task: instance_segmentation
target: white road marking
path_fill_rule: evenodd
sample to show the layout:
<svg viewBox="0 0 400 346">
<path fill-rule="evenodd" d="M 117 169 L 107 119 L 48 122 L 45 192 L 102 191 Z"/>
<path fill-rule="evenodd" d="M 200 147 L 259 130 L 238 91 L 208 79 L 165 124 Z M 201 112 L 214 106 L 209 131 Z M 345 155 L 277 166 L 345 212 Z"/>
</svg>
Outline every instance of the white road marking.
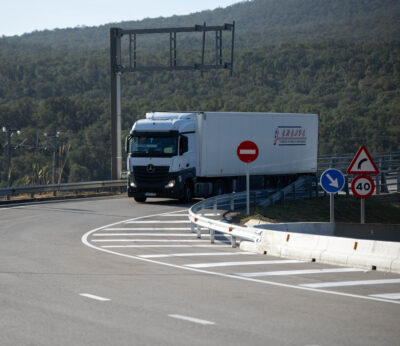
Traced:
<svg viewBox="0 0 400 346">
<path fill-rule="evenodd" d="M 318 289 L 296 285 L 252 278 L 242 277 L 230 274 L 228 274 L 201 269 L 187 267 L 180 265 L 165 262 L 161 262 L 150 258 L 142 258 L 136 255 L 131 255 L 114 251 L 93 245 L 89 242 L 88 238 L 94 233 L 108 227 L 113 227 L 117 225 L 120 225 L 128 221 L 144 219 L 142 218 L 158 217 L 163 214 L 153 214 L 117 222 L 93 229 L 85 233 L 81 238 L 83 244 L 91 248 L 110 254 L 134 260 L 146 261 L 144 262 L 155 264 L 177 269 L 186 270 L 199 273 L 237 280 L 242 280 L 259 284 L 298 290 L 302 290 L 315 293 L 339 296 L 350 298 L 355 298 L 364 300 L 384 302 L 391 304 L 400 304 L 400 301 L 385 299 L 357 294 L 353 294 L 335 291 Z M 203 246 L 207 247 L 211 246 L 215 248 L 215 245 L 212 244 Z M 224 245 L 216 245 L 221 247 Z M 196 248 L 196 245 L 191 246 Z"/>
<path fill-rule="evenodd" d="M 106 298 L 90 294 L 84 293 L 83 293 L 79 295 L 85 297 L 100 301 L 110 301 L 110 299 L 108 298 Z"/>
<path fill-rule="evenodd" d="M 284 276 L 295 275 L 318 274 L 335 273 L 346 272 L 360 272 L 365 271 L 364 269 L 350 268 L 333 268 L 331 269 L 322 269 L 302 270 L 280 271 L 261 272 L 247 273 L 238 273 L 234 275 L 236 275 L 244 277 L 253 277 L 274 276 Z"/>
<path fill-rule="evenodd" d="M 186 213 L 184 214 L 179 214 L 175 213 L 177 214 L 163 214 L 159 216 L 166 217 L 187 217 L 190 215 Z"/>
<path fill-rule="evenodd" d="M 168 316 L 177 319 L 179 319 L 195 323 L 203 325 L 215 325 L 215 323 L 210 321 L 200 319 L 187 316 L 173 314 L 169 314 Z"/>
<path fill-rule="evenodd" d="M 91 236 L 98 237 L 102 237 L 111 236 L 109 237 L 118 236 L 137 236 L 158 237 L 193 237 L 197 239 L 195 234 L 191 233 L 96 233 Z M 226 235 L 222 234 L 215 234 L 215 237 L 226 237 Z M 202 237 L 210 237 L 210 234 L 202 234 Z"/>
<path fill-rule="evenodd" d="M 188 220 L 167 220 L 169 221 L 163 220 L 155 220 L 147 221 L 137 220 L 139 221 L 133 220 L 135 221 L 127 221 L 126 224 L 154 224 L 161 223 L 166 224 L 164 223 L 172 224 L 189 223 L 192 221 Z"/>
<path fill-rule="evenodd" d="M 140 255 L 137 257 L 146 258 L 159 258 L 178 257 L 187 257 L 208 256 L 221 256 L 242 255 L 255 255 L 255 253 L 247 252 L 210 252 L 206 253 L 185 253 L 165 254 L 144 255 Z"/>
<path fill-rule="evenodd" d="M 204 242 L 209 242 L 209 240 L 205 240 L 194 238 L 193 240 L 191 239 L 94 239 L 90 241 L 95 242 L 191 242 L 195 243 Z M 215 240 L 218 242 L 224 242 L 229 243 L 232 241 L 228 240 Z"/>
<path fill-rule="evenodd" d="M 302 284 L 301 286 L 305 287 L 314 288 L 319 288 L 338 287 L 351 286 L 370 285 L 389 284 L 396 283 L 400 283 L 400 279 L 383 279 L 379 280 L 367 280 L 355 281 L 333 282 L 327 282 L 308 284 Z"/>
<path fill-rule="evenodd" d="M 173 230 L 178 231 L 180 230 L 185 231 L 189 231 L 192 229 L 189 227 L 180 227 L 182 228 L 176 227 L 170 228 L 150 227 L 146 227 L 148 228 L 106 228 L 101 230 L 104 231 L 175 231 Z"/>
<path fill-rule="evenodd" d="M 182 245 L 176 244 L 178 245 L 111 245 L 101 246 L 101 248 L 186 248 L 207 247 L 214 247 L 212 248 L 219 247 L 231 247 L 228 245 L 209 244 L 205 245 L 186 245 L 180 244 Z"/>
<path fill-rule="evenodd" d="M 232 262 L 222 262 L 208 263 L 186 264 L 185 266 L 193 268 L 202 268 L 219 267 L 232 266 L 259 265 L 268 264 L 266 265 L 279 264 L 301 263 L 304 263 L 304 261 L 294 260 L 270 260 L 268 261 L 254 261 Z"/>
<path fill-rule="evenodd" d="M 400 293 L 389 293 L 385 294 L 374 294 L 369 296 L 373 297 L 377 297 L 379 298 L 390 299 L 399 300 L 400 298 Z"/>
</svg>

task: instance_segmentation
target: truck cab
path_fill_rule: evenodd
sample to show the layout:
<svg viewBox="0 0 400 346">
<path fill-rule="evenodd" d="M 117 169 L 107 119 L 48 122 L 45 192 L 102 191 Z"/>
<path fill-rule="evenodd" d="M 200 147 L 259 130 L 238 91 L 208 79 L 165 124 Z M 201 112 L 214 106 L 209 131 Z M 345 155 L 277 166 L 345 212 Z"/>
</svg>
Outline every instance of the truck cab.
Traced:
<svg viewBox="0 0 400 346">
<path fill-rule="evenodd" d="M 139 202 L 144 202 L 147 197 L 165 197 L 178 198 L 184 202 L 190 201 L 193 195 L 195 179 L 196 179 L 197 126 L 196 113 L 164 113 L 153 112 L 146 114 L 146 118 L 139 120 L 134 124 L 126 141 L 128 180 L 128 196 Z"/>
</svg>

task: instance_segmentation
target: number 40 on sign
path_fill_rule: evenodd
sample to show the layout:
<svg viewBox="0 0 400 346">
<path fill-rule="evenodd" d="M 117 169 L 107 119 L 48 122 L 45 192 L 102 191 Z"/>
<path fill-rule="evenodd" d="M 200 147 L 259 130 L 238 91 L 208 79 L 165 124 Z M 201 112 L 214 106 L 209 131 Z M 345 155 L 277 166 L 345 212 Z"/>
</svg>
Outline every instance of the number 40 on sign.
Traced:
<svg viewBox="0 0 400 346">
<path fill-rule="evenodd" d="M 373 194 L 375 187 L 375 185 L 372 179 L 368 176 L 364 175 L 360 175 L 353 179 L 351 186 L 352 191 L 354 195 L 361 199 L 365 199 L 369 197 Z"/>
</svg>

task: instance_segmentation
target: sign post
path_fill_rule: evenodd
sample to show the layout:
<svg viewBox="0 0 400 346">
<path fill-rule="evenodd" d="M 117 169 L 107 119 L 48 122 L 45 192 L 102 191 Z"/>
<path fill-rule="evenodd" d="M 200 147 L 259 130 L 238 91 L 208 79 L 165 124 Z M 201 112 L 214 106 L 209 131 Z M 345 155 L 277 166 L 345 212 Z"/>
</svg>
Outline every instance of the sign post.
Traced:
<svg viewBox="0 0 400 346">
<path fill-rule="evenodd" d="M 354 195 L 361 199 L 361 224 L 365 224 L 365 199 L 369 197 L 373 194 L 375 187 L 375 186 L 374 182 L 372 178 L 366 175 L 360 175 L 353 179 L 351 186 L 352 191 Z"/>
<path fill-rule="evenodd" d="M 241 161 L 246 163 L 247 167 L 246 172 L 246 214 L 249 215 L 250 213 L 250 169 L 249 164 L 257 159 L 259 151 L 257 146 L 254 142 L 250 141 L 241 142 L 237 148 L 237 156 Z"/>
<path fill-rule="evenodd" d="M 362 145 L 357 152 L 349 166 L 347 170 L 347 174 L 359 174 L 353 180 L 351 185 L 351 189 L 354 195 L 361 199 L 361 224 L 365 224 L 365 199 L 369 197 L 373 194 L 375 187 L 374 181 L 367 174 L 378 174 L 379 171 L 371 156 L 364 145 Z"/>
<path fill-rule="evenodd" d="M 322 173 L 320 180 L 321 187 L 328 193 L 330 194 L 330 223 L 334 223 L 334 197 L 335 193 L 339 192 L 343 188 L 345 180 L 343 175 L 341 171 L 336 169 L 330 168 L 332 169 L 328 169 Z"/>
</svg>

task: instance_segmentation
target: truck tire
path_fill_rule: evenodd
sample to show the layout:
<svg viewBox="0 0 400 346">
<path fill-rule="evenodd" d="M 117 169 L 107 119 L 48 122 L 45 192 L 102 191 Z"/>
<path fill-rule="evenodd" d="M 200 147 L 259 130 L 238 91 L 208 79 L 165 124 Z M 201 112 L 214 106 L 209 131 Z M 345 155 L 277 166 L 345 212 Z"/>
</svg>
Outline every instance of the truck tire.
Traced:
<svg viewBox="0 0 400 346">
<path fill-rule="evenodd" d="M 193 188 L 191 183 L 187 181 L 184 187 L 183 195 L 180 199 L 181 202 L 183 203 L 187 203 L 191 202 L 191 201 L 193 197 Z"/>
<path fill-rule="evenodd" d="M 144 196 L 140 197 L 134 197 L 134 200 L 139 203 L 144 203 L 146 201 L 146 197 Z"/>
</svg>

